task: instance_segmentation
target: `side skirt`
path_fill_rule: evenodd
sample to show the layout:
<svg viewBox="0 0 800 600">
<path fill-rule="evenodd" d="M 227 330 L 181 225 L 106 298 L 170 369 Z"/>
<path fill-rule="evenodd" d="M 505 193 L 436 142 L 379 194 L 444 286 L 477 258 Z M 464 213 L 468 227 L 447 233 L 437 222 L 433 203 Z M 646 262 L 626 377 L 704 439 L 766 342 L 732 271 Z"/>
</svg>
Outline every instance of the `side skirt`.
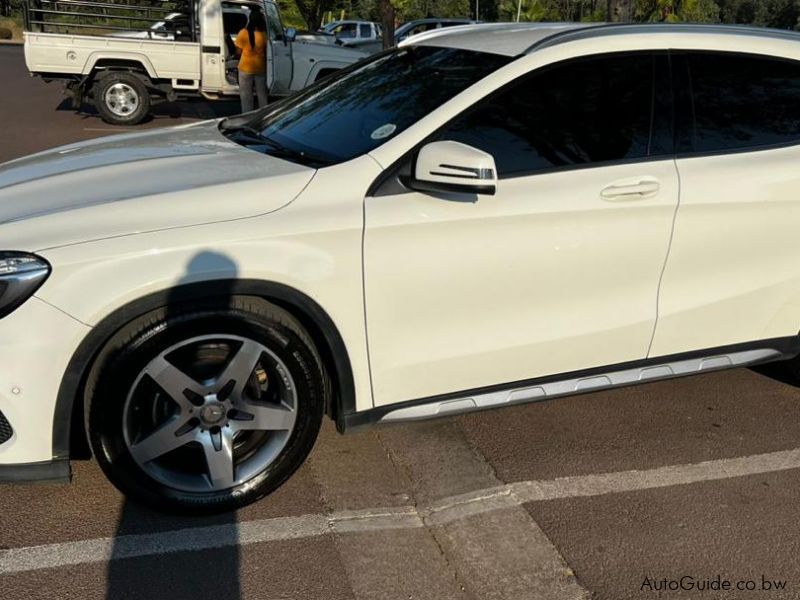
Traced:
<svg viewBox="0 0 800 600">
<path fill-rule="evenodd" d="M 552 376 L 388 405 L 357 413 L 345 415 L 345 432 L 357 431 L 376 424 L 416 421 L 556 398 L 734 368 L 752 366 L 791 358 L 800 355 L 800 337 L 788 337 L 650 359 Z"/>
</svg>

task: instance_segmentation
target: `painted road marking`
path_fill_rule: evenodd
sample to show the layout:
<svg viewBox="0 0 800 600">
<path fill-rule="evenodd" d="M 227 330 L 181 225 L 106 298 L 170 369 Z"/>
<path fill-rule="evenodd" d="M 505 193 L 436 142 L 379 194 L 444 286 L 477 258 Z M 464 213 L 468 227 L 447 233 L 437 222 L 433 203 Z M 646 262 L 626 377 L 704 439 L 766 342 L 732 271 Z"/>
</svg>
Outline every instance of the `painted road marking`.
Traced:
<svg viewBox="0 0 800 600">
<path fill-rule="evenodd" d="M 0 575 L 80 564 L 103 562 L 110 560 L 253 544 L 274 541 L 321 536 L 335 532 L 346 533 L 445 525 L 473 516 L 502 510 L 530 502 L 628 492 L 768 473 L 800 468 L 800 448 L 786 451 L 684 465 L 674 465 L 642 471 L 630 471 L 560 478 L 552 480 L 516 482 L 442 499 L 426 505 L 352 511 L 339 511 L 326 515 L 311 514 L 297 517 L 284 517 L 148 534 L 140 534 L 10 549 L 0 551 Z"/>
<path fill-rule="evenodd" d="M 564 558 L 524 507 L 514 502 L 511 496 L 496 493 L 503 485 L 486 459 L 468 440 L 461 426 L 455 421 L 441 423 L 431 423 L 379 432 L 379 437 L 397 465 L 408 474 L 412 482 L 415 505 L 422 506 L 421 518 L 465 588 L 476 598 L 483 600 L 501 600 L 511 598 L 526 598 L 548 600 L 587 600 L 591 594 L 581 586 Z M 477 489 L 485 491 L 476 498 L 471 496 L 464 501 L 452 495 Z M 466 514 L 459 509 L 464 506 L 470 507 Z M 485 510 L 475 511 L 476 505 Z"/>
</svg>

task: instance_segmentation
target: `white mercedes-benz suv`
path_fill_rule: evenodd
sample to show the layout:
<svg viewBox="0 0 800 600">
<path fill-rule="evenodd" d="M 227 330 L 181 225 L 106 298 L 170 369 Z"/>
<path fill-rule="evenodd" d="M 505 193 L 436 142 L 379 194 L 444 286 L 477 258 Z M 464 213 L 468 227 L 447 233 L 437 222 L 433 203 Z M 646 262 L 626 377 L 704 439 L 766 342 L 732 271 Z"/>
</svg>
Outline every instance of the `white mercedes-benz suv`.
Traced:
<svg viewBox="0 0 800 600">
<path fill-rule="evenodd" d="M 262 111 L 233 118 L 70 145 L 7 163 L 0 174 L 0 480 L 68 479 L 69 460 L 94 455 L 114 485 L 135 499 L 163 509 L 204 512 L 233 509 L 263 497 L 287 479 L 309 454 L 325 414 L 345 433 L 374 423 L 420 419 L 777 360 L 798 373 L 800 317 L 800 35 L 787 32 L 714 26 L 578 26 L 501 24 L 465 26 L 422 34 Z"/>
</svg>

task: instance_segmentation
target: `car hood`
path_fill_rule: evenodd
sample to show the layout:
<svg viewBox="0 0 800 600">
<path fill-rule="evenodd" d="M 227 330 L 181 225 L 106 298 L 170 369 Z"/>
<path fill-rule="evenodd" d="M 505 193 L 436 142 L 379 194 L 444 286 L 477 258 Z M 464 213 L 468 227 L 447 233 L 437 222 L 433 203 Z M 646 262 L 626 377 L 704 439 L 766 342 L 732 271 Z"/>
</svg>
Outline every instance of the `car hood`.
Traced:
<svg viewBox="0 0 800 600">
<path fill-rule="evenodd" d="M 314 169 L 252 151 L 227 140 L 219 131 L 217 122 L 211 121 L 181 127 L 104 138 L 54 149 L 0 165 L 0 238 L 5 249 L 34 250 L 106 237 L 236 219 L 271 212 L 291 202 L 314 176 Z"/>
</svg>

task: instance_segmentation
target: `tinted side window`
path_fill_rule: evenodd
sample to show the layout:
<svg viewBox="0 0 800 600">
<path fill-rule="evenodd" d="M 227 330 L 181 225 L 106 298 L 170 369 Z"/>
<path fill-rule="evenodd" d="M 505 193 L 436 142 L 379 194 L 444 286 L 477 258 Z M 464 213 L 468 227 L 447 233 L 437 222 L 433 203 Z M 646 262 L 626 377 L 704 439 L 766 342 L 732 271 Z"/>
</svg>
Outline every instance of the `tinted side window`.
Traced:
<svg viewBox="0 0 800 600">
<path fill-rule="evenodd" d="M 494 156 L 500 176 L 511 176 L 555 168 L 640 158 L 672 153 L 671 119 L 668 95 L 668 63 L 665 55 L 636 54 L 598 57 L 561 64 L 533 74 L 490 98 L 476 109 L 453 122 L 439 138 L 463 142 L 488 152 Z M 656 88 L 664 86 L 666 92 L 656 94 Z"/>
<path fill-rule="evenodd" d="M 800 141 L 800 63 L 755 56 L 701 53 L 687 55 L 695 113 L 693 137 L 693 150 L 702 152 L 759 147 Z"/>
<path fill-rule="evenodd" d="M 360 24 L 359 27 L 359 37 L 364 38 L 370 38 L 372 34 L 371 33 L 371 28 L 370 24 Z"/>
</svg>

